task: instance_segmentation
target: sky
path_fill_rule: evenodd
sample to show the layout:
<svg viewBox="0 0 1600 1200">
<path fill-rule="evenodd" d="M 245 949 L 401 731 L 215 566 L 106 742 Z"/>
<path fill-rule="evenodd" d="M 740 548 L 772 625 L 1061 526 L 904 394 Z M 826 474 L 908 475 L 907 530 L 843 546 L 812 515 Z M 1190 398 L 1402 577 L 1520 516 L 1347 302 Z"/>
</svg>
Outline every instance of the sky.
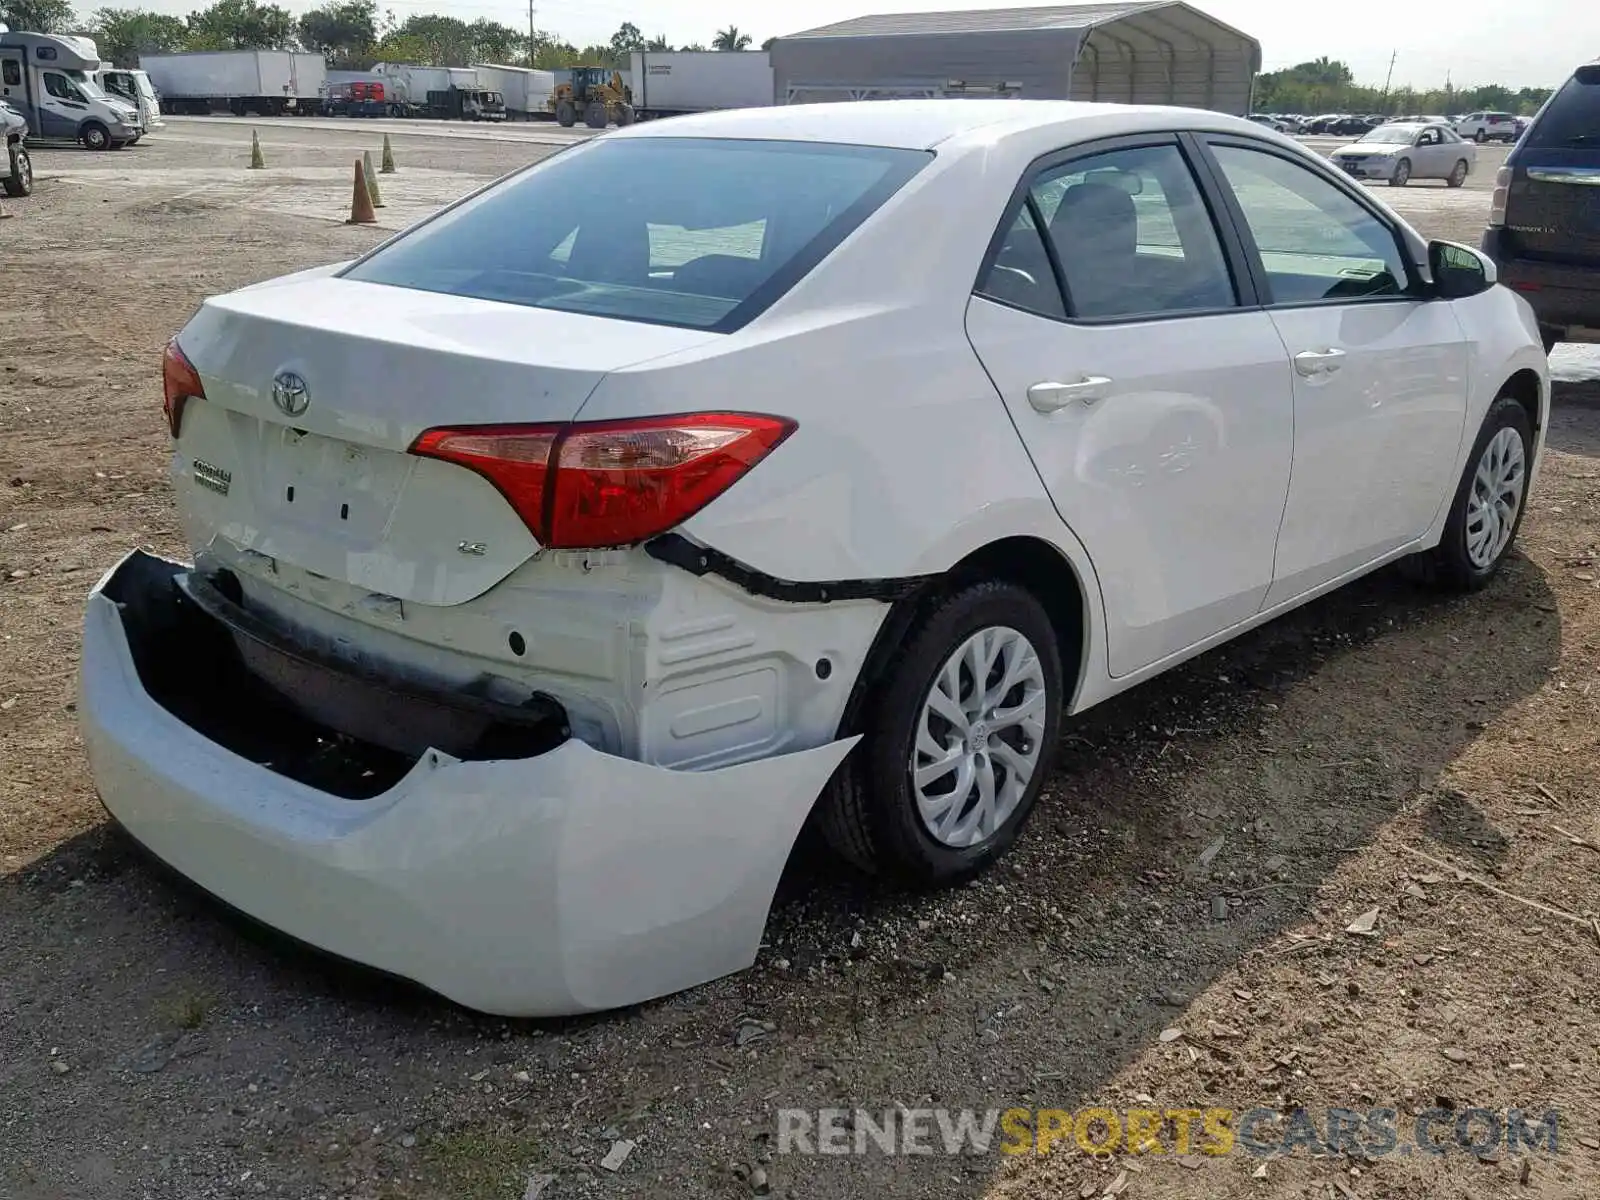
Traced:
<svg viewBox="0 0 1600 1200">
<path fill-rule="evenodd" d="M 1595 0 L 1432 0 L 1426 3 L 1396 3 L 1392 0 L 1347 0 L 1297 11 L 1291 0 L 1191 0 L 1194 6 L 1256 38 L 1263 45 L 1264 69 L 1271 70 L 1324 55 L 1350 63 L 1359 83 L 1382 85 L 1394 54 L 1394 85 L 1439 86 L 1448 79 L 1458 87 L 1499 82 L 1512 87 L 1555 85 L 1577 65 L 1600 54 L 1600 3 Z M 606 41 L 623 21 L 633 21 L 647 37 L 661 35 L 674 44 L 709 43 L 716 30 L 733 23 L 760 42 L 769 37 L 876 12 L 1020 6 L 1018 0 L 768 0 L 745 4 L 723 0 L 534 0 L 536 26 L 578 46 Z M 391 9 L 400 20 L 415 12 L 438 12 L 470 20 L 485 16 L 523 30 L 529 19 L 525 0 L 378 0 L 379 10 Z M 205 0 L 142 0 L 144 6 L 181 15 L 204 5 Z M 89 11 L 103 2 L 137 7 L 141 0 L 79 0 L 78 8 Z M 277 0 L 296 12 L 312 5 L 303 0 Z"/>
</svg>

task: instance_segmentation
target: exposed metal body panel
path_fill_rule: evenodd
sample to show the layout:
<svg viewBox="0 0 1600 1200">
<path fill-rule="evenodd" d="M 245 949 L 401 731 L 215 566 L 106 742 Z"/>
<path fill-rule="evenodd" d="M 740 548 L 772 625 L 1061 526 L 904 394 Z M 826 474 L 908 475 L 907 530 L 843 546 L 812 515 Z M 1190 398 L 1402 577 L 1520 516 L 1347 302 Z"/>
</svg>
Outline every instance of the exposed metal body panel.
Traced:
<svg viewBox="0 0 1600 1200">
<path fill-rule="evenodd" d="M 1260 62 L 1260 45 L 1252 38 L 1177 0 L 1131 0 L 1121 3 L 869 16 L 779 38 L 771 50 L 777 103 L 951 95 L 993 95 L 1192 106 L 1239 114 L 1249 112 L 1252 80 Z"/>
</svg>

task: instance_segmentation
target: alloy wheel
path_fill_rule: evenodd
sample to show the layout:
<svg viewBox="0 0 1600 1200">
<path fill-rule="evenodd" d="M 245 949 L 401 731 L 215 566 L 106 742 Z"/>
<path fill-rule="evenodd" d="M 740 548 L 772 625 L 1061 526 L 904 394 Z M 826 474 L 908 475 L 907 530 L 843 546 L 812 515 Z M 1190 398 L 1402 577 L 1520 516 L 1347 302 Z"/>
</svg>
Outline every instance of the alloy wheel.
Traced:
<svg viewBox="0 0 1600 1200">
<path fill-rule="evenodd" d="M 924 828 L 938 843 L 957 848 L 974 847 L 992 838 L 1018 808 L 1039 765 L 1048 704 L 1045 674 L 1035 647 L 1023 634 L 1009 627 L 991 626 L 974 633 L 950 654 L 936 674 L 917 719 L 910 765 L 912 789 Z"/>
<path fill-rule="evenodd" d="M 1479 460 L 1473 479 L 1464 529 L 1467 557 L 1476 569 L 1485 570 L 1494 564 L 1511 540 L 1526 486 L 1526 462 L 1522 438 L 1516 428 L 1501 428 L 1485 448 Z"/>
</svg>

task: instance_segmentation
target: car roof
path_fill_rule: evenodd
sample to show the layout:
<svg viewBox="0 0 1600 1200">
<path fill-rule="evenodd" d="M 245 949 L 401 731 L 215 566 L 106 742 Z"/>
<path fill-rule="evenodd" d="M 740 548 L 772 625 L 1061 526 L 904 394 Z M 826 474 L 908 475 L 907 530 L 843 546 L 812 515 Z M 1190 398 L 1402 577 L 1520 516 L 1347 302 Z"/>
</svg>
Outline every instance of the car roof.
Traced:
<svg viewBox="0 0 1600 1200">
<path fill-rule="evenodd" d="M 1055 126 L 1068 127 L 1076 122 L 1095 122 L 1095 136 L 1166 128 L 1257 129 L 1250 121 L 1205 110 L 1175 107 L 1038 100 L 980 99 L 901 100 L 785 105 L 682 116 L 630 126 L 605 137 L 701 137 L 766 139 L 927 149 L 971 135 L 981 135 L 985 140 Z"/>
</svg>

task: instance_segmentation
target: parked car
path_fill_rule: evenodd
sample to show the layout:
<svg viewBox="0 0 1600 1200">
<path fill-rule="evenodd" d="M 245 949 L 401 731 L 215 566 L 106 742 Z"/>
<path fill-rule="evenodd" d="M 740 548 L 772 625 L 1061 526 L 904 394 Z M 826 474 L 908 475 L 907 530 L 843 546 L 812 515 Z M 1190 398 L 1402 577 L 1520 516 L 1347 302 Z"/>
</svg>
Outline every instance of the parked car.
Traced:
<svg viewBox="0 0 1600 1200">
<path fill-rule="evenodd" d="M 1414 179 L 1442 179 L 1452 188 L 1461 187 L 1476 163 L 1476 148 L 1442 124 L 1414 125 L 1386 124 L 1374 128 L 1354 143 L 1334 151 L 1329 157 L 1333 163 L 1356 178 L 1383 180 L 1394 186 L 1404 186 Z"/>
<path fill-rule="evenodd" d="M 1252 114 L 1247 118 L 1255 123 L 1278 132 L 1288 132 L 1288 126 L 1279 118 L 1265 114 Z"/>
<path fill-rule="evenodd" d="M 1320 131 L 1326 134 L 1341 136 L 1359 136 L 1373 128 L 1373 123 L 1366 118 L 1358 116 L 1343 116 L 1327 121 Z"/>
<path fill-rule="evenodd" d="M 0 177 L 0 188 L 7 196 L 18 198 L 31 195 L 33 187 L 33 171 L 26 141 L 29 130 L 28 122 L 19 112 L 4 101 L 0 101 L 0 142 L 6 149 L 6 174 Z"/>
<path fill-rule="evenodd" d="M 1515 117 L 1510 113 L 1481 111 L 1468 114 L 1454 124 L 1455 133 L 1479 143 L 1495 140 L 1510 142 L 1516 141 L 1517 133 Z"/>
<path fill-rule="evenodd" d="M 1505 282 L 1522 294 L 1536 312 L 1547 349 L 1559 341 L 1600 342 L 1600 64 L 1599 60 L 1580 68 L 1548 101 L 1510 152 L 1495 181 L 1489 224 L 1482 241 L 1483 250 L 1496 262 Z"/>
<path fill-rule="evenodd" d="M 1550 384 L 1532 313 L 1476 250 L 1424 239 L 1321 157 L 1245 120 L 1197 110 L 961 100 L 750 109 L 642 124 L 565 150 L 482 190 L 355 260 L 207 299 L 165 352 L 172 485 L 196 558 L 191 567 L 136 551 L 105 575 L 86 606 L 80 713 L 95 781 L 109 813 L 154 854 L 243 912 L 337 954 L 412 978 L 478 1010 L 544 1015 L 629 1004 L 747 966 L 756 955 L 775 883 L 809 814 L 841 855 L 867 870 L 926 885 L 966 879 L 1009 849 L 1034 805 L 1070 716 L 1391 561 L 1457 590 L 1488 585 L 1512 546 L 1541 453 Z"/>
</svg>

